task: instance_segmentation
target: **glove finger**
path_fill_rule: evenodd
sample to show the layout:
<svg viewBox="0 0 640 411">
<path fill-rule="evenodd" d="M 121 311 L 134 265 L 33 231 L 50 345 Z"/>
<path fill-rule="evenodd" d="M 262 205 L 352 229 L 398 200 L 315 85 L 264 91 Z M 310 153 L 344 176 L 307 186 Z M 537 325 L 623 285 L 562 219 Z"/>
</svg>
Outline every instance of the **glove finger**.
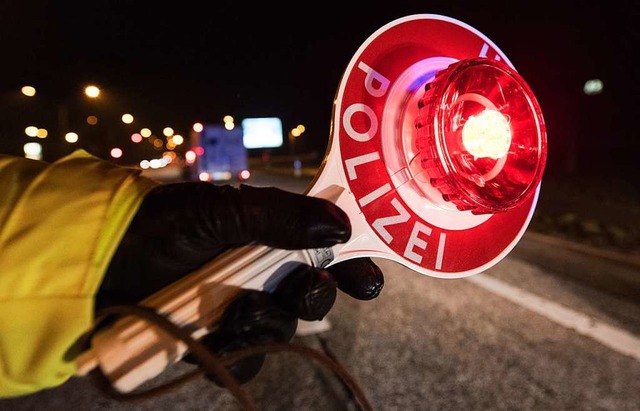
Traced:
<svg viewBox="0 0 640 411">
<path fill-rule="evenodd" d="M 370 300 L 377 297 L 380 293 L 384 285 L 384 277 L 382 272 L 378 266 L 368 257 L 362 257 L 344 261 L 326 268 L 333 276 L 337 282 L 337 285 L 340 290 L 357 299 L 362 300 Z"/>
<path fill-rule="evenodd" d="M 282 309 L 277 303 L 273 295 L 264 291 L 248 290 L 242 295 L 238 297 L 228 306 L 219 323 L 217 334 L 230 340 L 235 339 L 245 341 L 251 344 L 257 344 L 266 341 L 288 341 L 294 336 L 297 323 L 297 318 L 292 314 Z"/>
<path fill-rule="evenodd" d="M 293 249 L 320 248 L 347 241 L 351 234 L 351 228 L 347 215 L 336 205 L 326 200 L 289 192 L 272 187 L 254 187 L 242 185 L 239 189 L 229 185 L 218 186 L 202 182 L 185 182 L 160 185 L 147 194 L 111 261 L 97 296 L 97 307 L 121 303 L 136 303 L 199 267 L 230 247 L 256 242 L 278 248 Z"/>
<path fill-rule="evenodd" d="M 276 342 L 288 342 L 293 338 L 297 325 L 297 318 L 279 307 L 272 295 L 264 292 L 250 290 L 234 300 L 225 311 L 219 323 L 218 329 L 202 338 L 201 342 L 211 350 L 223 357 L 228 353 L 254 345 Z M 264 363 L 265 355 L 256 355 L 236 362 L 228 367 L 230 371 L 240 383 L 248 382 L 258 374 Z M 196 359 L 190 355 L 186 355 L 183 360 L 189 363 L 197 363 Z M 215 376 L 207 375 L 207 377 L 218 385 L 222 385 Z"/>
<path fill-rule="evenodd" d="M 327 314 L 332 307 L 336 299 L 337 291 L 337 283 L 332 275 L 327 270 L 310 267 L 305 265 L 301 265 L 286 276 L 278 285 L 274 293 L 274 297 L 280 306 L 293 315 L 301 319 L 309 321 L 320 320 Z"/>
<path fill-rule="evenodd" d="M 202 342 L 221 354 L 253 345 L 274 342 L 287 342 L 293 338 L 297 325 L 297 317 L 309 321 L 322 319 L 329 311 L 335 302 L 337 291 L 337 284 L 332 275 L 326 270 L 300 265 L 285 277 L 278 285 L 273 294 L 261 292 L 250 292 L 236 300 L 225 312 L 218 331 L 206 337 Z M 258 374 L 265 362 L 265 355 L 256 355 L 236 362 L 228 368 L 240 383 L 248 382 Z M 220 385 L 215 376 L 209 376 L 211 380 Z"/>
<path fill-rule="evenodd" d="M 238 212 L 238 217 L 228 219 L 220 226 L 222 237 L 234 241 L 245 243 L 254 241 L 277 248 L 290 249 L 302 249 L 326 247 L 347 241 L 351 235 L 351 226 L 348 217 L 344 211 L 330 201 L 305 195 L 288 192 L 274 187 L 256 187 L 241 185 L 237 191 L 238 199 L 237 207 L 232 208 Z M 232 192 L 227 191 L 227 196 L 233 197 Z"/>
</svg>

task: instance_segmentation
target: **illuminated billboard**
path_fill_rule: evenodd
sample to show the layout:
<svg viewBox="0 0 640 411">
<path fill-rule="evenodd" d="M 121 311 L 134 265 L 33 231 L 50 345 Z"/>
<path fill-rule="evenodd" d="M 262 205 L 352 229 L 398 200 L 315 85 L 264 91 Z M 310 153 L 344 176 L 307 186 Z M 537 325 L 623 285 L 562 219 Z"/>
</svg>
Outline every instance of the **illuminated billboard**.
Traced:
<svg viewBox="0 0 640 411">
<path fill-rule="evenodd" d="M 246 118 L 242 120 L 243 140 L 244 145 L 247 149 L 262 148 L 268 148 L 281 147 L 283 144 L 283 132 L 282 123 L 280 119 L 276 117 L 263 117 L 259 118 Z"/>
</svg>

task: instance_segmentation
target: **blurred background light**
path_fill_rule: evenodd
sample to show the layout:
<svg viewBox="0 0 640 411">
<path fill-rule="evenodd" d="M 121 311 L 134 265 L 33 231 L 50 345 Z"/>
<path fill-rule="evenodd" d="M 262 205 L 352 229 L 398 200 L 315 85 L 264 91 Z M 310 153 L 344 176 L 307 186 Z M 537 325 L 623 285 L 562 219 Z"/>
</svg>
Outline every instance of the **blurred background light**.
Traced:
<svg viewBox="0 0 640 411">
<path fill-rule="evenodd" d="M 185 154 L 185 159 L 188 165 L 189 164 L 193 164 L 195 161 L 196 157 L 197 157 L 195 152 L 191 150 L 188 150 Z"/>
<path fill-rule="evenodd" d="M 122 149 L 115 147 L 110 150 L 110 156 L 116 159 L 122 157 L 123 153 Z"/>
<path fill-rule="evenodd" d="M 123 114 L 121 118 L 123 123 L 127 124 L 131 124 L 134 120 L 134 119 L 133 115 L 126 113 L 127 114 Z"/>
<path fill-rule="evenodd" d="M 596 95 L 602 93 L 603 89 L 603 82 L 599 79 L 591 79 L 587 81 L 586 81 L 584 85 L 583 90 L 584 94 L 589 95 Z"/>
<path fill-rule="evenodd" d="M 78 141 L 79 137 L 77 133 L 73 132 L 69 132 L 65 134 L 65 140 L 70 143 L 75 143 Z"/>
<path fill-rule="evenodd" d="M 25 134 L 30 137 L 37 137 L 38 129 L 37 127 L 33 126 L 29 126 L 25 128 Z"/>
<path fill-rule="evenodd" d="M 35 142 L 31 142 L 24 144 L 24 148 L 23 146 L 25 157 L 30 159 L 41 160 L 42 158 L 42 147 L 39 143 Z"/>
<path fill-rule="evenodd" d="M 93 85 L 90 85 L 85 88 L 85 95 L 91 98 L 97 98 L 100 94 L 100 90 L 97 86 Z"/>
<path fill-rule="evenodd" d="M 26 96 L 31 97 L 35 96 L 36 92 L 36 90 L 34 87 L 30 86 L 25 86 L 21 88 L 21 92 Z"/>
<path fill-rule="evenodd" d="M 177 134 L 172 136 L 172 142 L 177 146 L 183 144 L 184 140 L 184 139 L 181 135 Z"/>
</svg>

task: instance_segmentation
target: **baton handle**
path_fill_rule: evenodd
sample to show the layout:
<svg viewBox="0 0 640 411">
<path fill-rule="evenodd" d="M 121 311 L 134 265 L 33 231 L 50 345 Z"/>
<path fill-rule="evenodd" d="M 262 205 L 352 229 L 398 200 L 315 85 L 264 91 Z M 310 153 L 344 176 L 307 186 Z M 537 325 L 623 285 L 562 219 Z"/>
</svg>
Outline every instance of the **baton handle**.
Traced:
<svg viewBox="0 0 640 411">
<path fill-rule="evenodd" d="M 244 288 L 272 292 L 281 279 L 301 264 L 316 267 L 324 267 L 334 260 L 334 252 L 332 248 L 306 250 L 284 250 L 261 245 L 249 245 L 228 250 L 196 271 L 184 277 L 142 301 L 140 305 L 152 308 L 178 326 L 189 330 L 193 338 L 198 339 L 213 331 L 229 303 L 234 300 Z M 124 393 L 132 391 L 145 382 L 157 376 L 170 365 L 179 361 L 187 352 L 186 344 L 172 337 L 165 331 L 141 319 L 126 315 L 105 329 L 98 331 L 91 341 L 91 348 L 78 356 L 76 360 L 76 375 L 85 376 L 98 366 L 117 390 Z M 336 200 L 343 190 L 329 189 L 316 196 Z"/>
<path fill-rule="evenodd" d="M 154 308 L 159 314 L 167 316 L 177 326 L 192 330 L 191 335 L 197 339 L 215 330 L 218 322 L 229 303 L 244 289 L 252 289 L 270 291 L 288 273 L 300 264 L 315 266 L 318 260 L 314 256 L 319 254 L 313 250 L 283 250 L 262 246 L 245 246 L 227 252 L 207 265 L 144 301 L 140 305 Z M 125 316 L 106 329 L 97 333 L 92 340 L 90 350 L 80 355 L 77 360 L 77 375 L 85 375 L 98 365 L 114 387 L 122 392 L 130 392 L 146 381 L 159 375 L 167 366 L 180 360 L 186 354 L 187 346 L 159 328 L 141 319 Z"/>
</svg>

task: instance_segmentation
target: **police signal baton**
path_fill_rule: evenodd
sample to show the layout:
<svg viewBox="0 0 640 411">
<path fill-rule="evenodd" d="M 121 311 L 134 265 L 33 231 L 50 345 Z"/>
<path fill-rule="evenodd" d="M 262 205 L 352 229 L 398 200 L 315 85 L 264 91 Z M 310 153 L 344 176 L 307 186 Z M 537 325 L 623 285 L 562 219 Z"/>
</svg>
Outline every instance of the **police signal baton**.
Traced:
<svg viewBox="0 0 640 411">
<path fill-rule="evenodd" d="M 547 154 L 546 132 L 542 113 L 534 94 L 502 51 L 483 34 L 463 22 L 442 15 L 418 14 L 396 19 L 377 30 L 358 49 L 341 79 L 334 102 L 330 142 L 321 168 L 304 194 L 331 200 L 348 213 L 353 228 L 350 241 L 322 250 L 281 250 L 259 245 L 232 249 L 191 274 L 141 302 L 199 338 L 214 330 L 226 306 L 244 289 L 271 290 L 297 263 L 323 267 L 361 256 L 387 258 L 419 273 L 440 278 L 464 278 L 484 271 L 501 261 L 520 240 L 530 221 L 536 205 Z M 78 375 L 83 376 L 98 367 L 118 391 L 129 393 L 185 356 L 188 346 L 143 320 L 125 316 L 93 336 L 90 348 L 77 358 Z"/>
</svg>

